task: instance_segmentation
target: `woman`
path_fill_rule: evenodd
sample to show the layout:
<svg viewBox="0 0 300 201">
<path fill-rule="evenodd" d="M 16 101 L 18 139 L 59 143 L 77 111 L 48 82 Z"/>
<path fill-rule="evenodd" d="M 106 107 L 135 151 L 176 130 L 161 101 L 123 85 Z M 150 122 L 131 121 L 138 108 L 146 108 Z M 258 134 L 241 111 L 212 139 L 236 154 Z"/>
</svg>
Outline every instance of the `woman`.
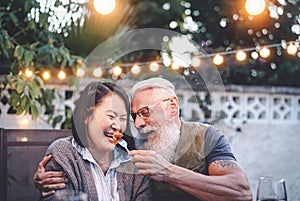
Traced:
<svg viewBox="0 0 300 201">
<path fill-rule="evenodd" d="M 77 194 L 81 192 L 87 193 L 89 201 L 112 200 L 151 200 L 150 187 L 149 178 L 128 172 L 129 163 L 130 159 L 126 152 L 122 151 L 120 147 L 116 146 L 112 135 L 116 132 L 126 133 L 128 128 L 129 110 L 130 106 L 128 98 L 125 91 L 120 87 L 112 83 L 92 82 L 84 89 L 76 103 L 72 118 L 72 127 L 73 137 L 69 137 L 56 140 L 49 147 L 45 153 L 53 155 L 51 159 L 46 166 L 46 170 L 59 171 L 63 171 L 67 174 L 69 181 L 64 189 L 57 190 L 53 195 L 44 198 L 44 200 L 60 200 L 59 196 L 67 192 L 71 192 Z"/>
</svg>

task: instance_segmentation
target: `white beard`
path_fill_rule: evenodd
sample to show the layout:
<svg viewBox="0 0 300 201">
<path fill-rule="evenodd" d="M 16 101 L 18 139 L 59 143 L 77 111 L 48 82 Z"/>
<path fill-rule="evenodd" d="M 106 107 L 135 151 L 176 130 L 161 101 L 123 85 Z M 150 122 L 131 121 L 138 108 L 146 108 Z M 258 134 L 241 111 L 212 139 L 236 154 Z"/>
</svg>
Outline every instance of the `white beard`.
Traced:
<svg viewBox="0 0 300 201">
<path fill-rule="evenodd" d="M 160 127 L 155 133 L 151 133 L 151 137 L 147 139 L 143 139 L 137 140 L 137 144 L 136 145 L 138 149 L 148 150 L 152 150 L 155 151 L 160 154 L 167 160 L 172 163 L 173 161 L 174 163 L 175 151 L 177 146 L 179 142 L 180 136 L 180 126 L 173 122 L 169 122 L 164 126 Z"/>
</svg>

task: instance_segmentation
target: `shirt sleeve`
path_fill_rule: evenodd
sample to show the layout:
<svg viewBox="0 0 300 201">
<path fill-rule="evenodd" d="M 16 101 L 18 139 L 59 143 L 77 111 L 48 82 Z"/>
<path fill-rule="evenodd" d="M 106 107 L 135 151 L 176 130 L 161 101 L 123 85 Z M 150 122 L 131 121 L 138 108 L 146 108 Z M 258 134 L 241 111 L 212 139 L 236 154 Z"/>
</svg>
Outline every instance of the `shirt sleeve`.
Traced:
<svg viewBox="0 0 300 201">
<path fill-rule="evenodd" d="M 233 153 L 232 152 L 229 144 L 225 138 L 225 137 L 221 132 L 221 131 L 212 126 L 210 126 L 207 130 L 205 135 L 204 152 L 206 157 L 206 161 L 207 167 L 213 162 L 217 160 L 236 160 Z"/>
</svg>

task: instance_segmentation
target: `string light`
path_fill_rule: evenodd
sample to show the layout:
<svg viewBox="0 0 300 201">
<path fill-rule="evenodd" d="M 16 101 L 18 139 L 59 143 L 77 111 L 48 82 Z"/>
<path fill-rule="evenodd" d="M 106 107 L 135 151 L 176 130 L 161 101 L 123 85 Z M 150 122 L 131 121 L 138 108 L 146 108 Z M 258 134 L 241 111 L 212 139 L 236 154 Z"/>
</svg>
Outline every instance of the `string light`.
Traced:
<svg viewBox="0 0 300 201">
<path fill-rule="evenodd" d="M 270 48 L 277 47 L 277 53 L 280 48 L 285 49 L 288 54 L 296 56 L 299 48 L 299 40 L 288 42 L 284 40 L 280 43 L 273 44 L 260 47 L 254 47 L 228 51 L 215 53 L 206 54 L 200 53 L 191 55 L 191 61 L 190 66 L 197 67 L 201 66 L 202 58 L 211 58 L 215 65 L 219 66 L 224 63 L 224 55 L 230 55 L 235 54 L 235 58 L 239 61 L 244 61 L 247 57 L 247 52 L 251 52 L 251 58 L 257 60 L 259 57 L 266 58 L 270 56 L 271 52 Z M 178 59 L 174 58 L 170 58 L 168 54 L 162 54 L 161 61 L 157 61 L 141 62 L 133 64 L 131 63 L 124 63 L 119 66 L 116 66 L 109 70 L 113 79 L 118 79 L 123 76 L 128 72 L 136 75 L 141 73 L 141 66 L 147 66 L 151 72 L 157 72 L 162 64 L 166 67 L 171 66 L 171 69 L 177 70 L 181 67 L 185 67 L 182 63 L 178 63 Z M 97 67 L 92 70 L 93 77 L 100 77 L 103 75 L 103 71 L 101 67 Z M 34 72 L 28 68 L 23 71 L 19 71 L 19 75 L 23 74 L 27 77 L 32 76 Z M 86 69 L 79 68 L 76 72 L 76 76 L 81 77 L 87 73 Z M 48 70 L 43 72 L 42 77 L 45 81 L 51 79 L 51 74 Z M 67 75 L 63 70 L 58 72 L 57 77 L 58 79 L 62 80 L 66 79 Z M 300 57 L 300 52 L 297 56 Z M 124 67 L 126 70 L 124 71 Z M 125 74 L 122 72 L 126 72 Z M 127 70 L 130 69 L 130 71 Z"/>
<path fill-rule="evenodd" d="M 61 80 L 67 79 L 66 78 L 67 74 L 65 74 L 67 73 L 62 70 L 60 70 L 57 75 L 57 78 Z"/>
<path fill-rule="evenodd" d="M 96 67 L 98 68 L 94 68 L 93 71 L 93 76 L 98 78 L 102 76 L 103 72 L 101 68 L 102 67 Z"/>
<path fill-rule="evenodd" d="M 236 59 L 239 61 L 243 61 L 247 58 L 247 54 L 243 51 L 242 52 L 241 50 L 237 52 L 236 55 Z"/>
<path fill-rule="evenodd" d="M 141 67 L 140 69 L 139 65 L 135 64 L 131 69 L 131 73 L 135 75 L 139 74 L 141 71 Z"/>
<path fill-rule="evenodd" d="M 218 54 L 216 54 L 213 58 L 213 60 L 214 64 L 219 65 L 221 65 L 224 61 L 224 57 L 222 55 Z"/>
<path fill-rule="evenodd" d="M 270 49 L 266 48 L 268 47 L 264 47 L 260 49 L 259 54 L 262 58 L 266 58 L 270 56 Z"/>
<path fill-rule="evenodd" d="M 27 68 L 25 70 L 25 75 L 28 79 L 29 78 L 33 75 L 33 71 Z"/>
<path fill-rule="evenodd" d="M 45 80 L 49 80 L 51 78 L 51 74 L 50 71 L 44 71 L 42 74 L 42 78 Z"/>
<path fill-rule="evenodd" d="M 290 43 L 287 47 L 287 53 L 291 55 L 296 55 L 297 51 L 297 49 L 296 45 L 295 45 L 292 43 Z"/>
<path fill-rule="evenodd" d="M 156 62 L 151 62 L 149 66 L 150 71 L 154 72 L 158 71 L 159 67 L 158 63 Z"/>
<path fill-rule="evenodd" d="M 252 51 L 257 51 L 257 47 L 250 47 L 252 48 L 247 48 L 236 50 L 227 51 L 223 52 L 214 53 L 206 54 L 198 53 L 200 54 L 195 56 L 198 56 L 200 58 L 204 58 L 213 57 L 218 54 L 221 55 L 228 55 L 235 54 L 239 51 L 249 52 Z M 268 48 L 281 47 L 282 45 L 282 43 L 275 43 L 277 44 L 266 45 L 262 47 L 264 47 Z M 290 42 L 287 43 L 290 44 L 297 42 L 295 41 L 292 41 Z"/>
<path fill-rule="evenodd" d="M 77 77 L 84 77 L 86 73 L 85 69 L 83 68 L 78 68 L 76 73 Z"/>
<path fill-rule="evenodd" d="M 112 72 L 114 76 L 120 76 L 122 73 L 122 68 L 119 66 L 115 66 L 114 68 L 113 66 Z"/>
</svg>

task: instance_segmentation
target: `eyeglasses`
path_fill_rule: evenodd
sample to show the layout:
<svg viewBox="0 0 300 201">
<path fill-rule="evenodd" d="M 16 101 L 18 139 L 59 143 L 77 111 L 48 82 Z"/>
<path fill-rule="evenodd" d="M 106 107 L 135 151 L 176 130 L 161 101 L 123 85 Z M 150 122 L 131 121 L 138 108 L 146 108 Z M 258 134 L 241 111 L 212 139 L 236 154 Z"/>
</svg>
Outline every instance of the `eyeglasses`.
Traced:
<svg viewBox="0 0 300 201">
<path fill-rule="evenodd" d="M 163 102 L 168 101 L 170 98 L 162 100 L 161 100 L 158 102 L 151 105 L 146 106 L 141 108 L 135 113 L 131 113 L 131 115 L 134 121 L 135 121 L 137 115 L 143 119 L 145 120 L 146 119 L 150 117 L 150 112 L 149 108 L 159 104 Z"/>
</svg>

